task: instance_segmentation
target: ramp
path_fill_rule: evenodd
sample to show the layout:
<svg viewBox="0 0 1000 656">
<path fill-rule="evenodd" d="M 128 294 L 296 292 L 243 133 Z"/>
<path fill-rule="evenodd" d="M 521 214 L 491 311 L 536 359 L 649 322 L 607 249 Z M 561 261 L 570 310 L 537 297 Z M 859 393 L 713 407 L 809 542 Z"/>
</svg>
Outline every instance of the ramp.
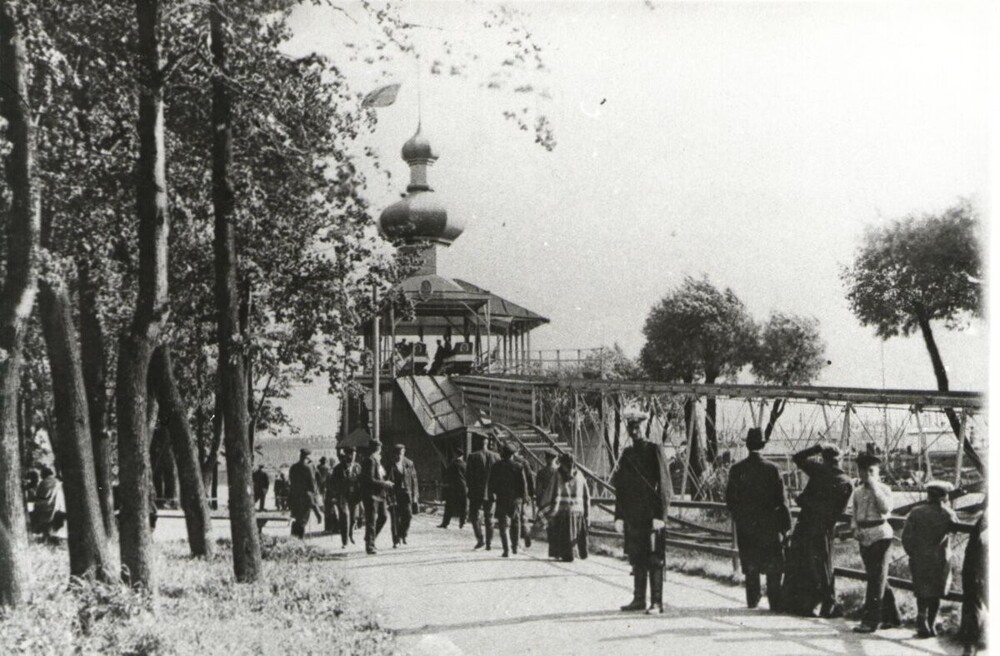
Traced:
<svg viewBox="0 0 1000 656">
<path fill-rule="evenodd" d="M 432 437 L 453 431 L 463 429 L 474 422 L 478 418 L 476 413 L 466 406 L 463 393 L 447 376 L 422 376 L 402 376 L 395 379 L 400 391 L 426 433 Z"/>
</svg>

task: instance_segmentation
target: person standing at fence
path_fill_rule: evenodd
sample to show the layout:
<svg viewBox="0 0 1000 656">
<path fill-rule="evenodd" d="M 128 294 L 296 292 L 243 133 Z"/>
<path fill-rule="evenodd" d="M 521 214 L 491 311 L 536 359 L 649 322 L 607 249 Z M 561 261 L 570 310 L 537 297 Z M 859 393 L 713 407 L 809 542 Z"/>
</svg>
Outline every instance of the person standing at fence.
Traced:
<svg viewBox="0 0 1000 656">
<path fill-rule="evenodd" d="M 469 501 L 468 516 L 473 528 L 476 539 L 475 550 L 485 546 L 486 550 L 490 550 L 493 536 L 493 521 L 492 504 L 488 497 L 488 484 L 492 468 L 499 460 L 499 456 L 494 452 L 486 447 L 486 441 L 484 436 L 477 434 L 473 434 L 473 444 L 476 450 L 469 456 L 467 467 L 468 497 Z M 480 509 L 483 513 L 480 520 Z"/>
<path fill-rule="evenodd" d="M 662 595 L 665 559 L 665 524 L 673 491 L 666 456 L 662 447 L 646 440 L 640 424 L 646 419 L 645 414 L 633 413 L 626 418 L 626 428 L 632 442 L 622 453 L 612 479 L 616 495 L 614 517 L 616 530 L 624 533 L 624 549 L 633 571 L 634 592 L 632 601 L 620 608 L 624 611 L 646 610 L 647 581 L 650 592 L 650 605 L 647 613 L 660 615 L 663 611 Z"/>
<path fill-rule="evenodd" d="M 957 519 L 953 510 L 946 505 L 948 493 L 953 489 L 951 484 L 943 481 L 932 481 L 926 484 L 927 501 L 914 508 L 908 515 L 901 538 L 904 550 L 908 556 L 914 595 L 917 601 L 917 638 L 937 636 L 936 620 L 941 598 L 948 594 L 951 582 L 951 543 L 950 534 L 954 529 Z"/>
<path fill-rule="evenodd" d="M 326 495 L 326 504 L 334 508 L 343 548 L 349 543 L 354 544 L 353 535 L 356 519 L 356 511 L 360 496 L 359 490 L 361 467 L 355 460 L 355 450 L 350 447 L 340 448 L 338 462 L 332 470 L 327 484 Z"/>
<path fill-rule="evenodd" d="M 560 559 L 565 562 L 573 562 L 575 546 L 581 559 L 588 558 L 588 530 L 590 495 L 586 480 L 577 468 L 573 454 L 564 453 L 559 458 L 559 464 L 554 476 L 549 483 L 551 487 L 543 506 L 539 506 L 538 512 L 549 519 L 549 557 Z"/>
<path fill-rule="evenodd" d="M 310 514 L 315 513 L 318 522 L 323 519 L 318 500 L 315 472 L 311 464 L 311 450 L 303 448 L 300 452 L 300 459 L 289 468 L 289 483 L 288 502 L 292 518 L 291 535 L 301 538 L 305 538 L 305 530 L 308 524 Z"/>
<path fill-rule="evenodd" d="M 900 617 L 892 589 L 887 587 L 889 559 L 889 551 L 894 534 L 888 520 L 892 509 L 892 489 L 879 480 L 880 458 L 869 453 L 862 453 L 856 458 L 860 480 L 853 493 L 853 517 L 855 536 L 858 540 L 867 580 L 865 601 L 862 622 L 852 630 L 859 633 L 873 633 L 883 624 L 895 626 L 900 625 Z"/>
<path fill-rule="evenodd" d="M 417 475 L 414 463 L 409 459 L 405 457 L 405 446 L 397 443 L 394 447 L 394 460 L 388 472 L 388 479 L 393 485 L 392 493 L 393 497 L 390 509 L 392 516 L 392 521 L 391 525 L 394 549 L 399 543 L 406 544 L 409 529 L 413 514 L 418 513 L 419 493 Z"/>
<path fill-rule="evenodd" d="M 769 610 L 780 611 L 780 598 L 784 565 L 783 543 L 785 534 L 790 528 L 790 514 L 786 503 L 784 486 L 777 466 L 763 459 L 761 452 L 766 444 L 761 430 L 755 427 L 748 430 L 746 441 L 749 456 L 730 467 L 726 493 L 726 503 L 735 525 L 741 567 L 745 577 L 746 599 L 748 608 L 756 608 L 761 598 L 761 573 L 766 574 Z"/>
<path fill-rule="evenodd" d="M 254 491 L 254 500 L 259 503 L 259 510 L 264 511 L 267 492 L 270 487 L 270 478 L 265 469 L 262 463 L 252 475 L 252 480 Z"/>
<path fill-rule="evenodd" d="M 456 455 L 446 468 L 444 480 L 445 487 L 444 491 L 445 501 L 443 518 L 439 528 L 448 528 L 452 517 L 457 517 L 460 529 L 464 527 L 466 521 L 468 497 L 468 488 L 466 476 L 467 466 L 463 450 L 459 449 Z"/>
<path fill-rule="evenodd" d="M 818 603 L 822 617 L 839 617 L 843 613 L 836 603 L 833 564 L 833 550 L 834 530 L 851 499 L 853 488 L 851 480 L 840 467 L 841 451 L 836 445 L 820 443 L 796 453 L 792 458 L 798 468 L 809 476 L 808 483 L 797 499 L 801 512 L 792 534 L 787 556 L 782 592 L 782 606 L 786 611 L 812 617 Z"/>
<path fill-rule="evenodd" d="M 373 555 L 377 553 L 375 543 L 378 535 L 383 528 L 387 520 L 387 500 L 391 499 L 393 483 L 388 480 L 386 471 L 381 461 L 381 442 L 373 438 L 369 443 L 369 454 L 361 466 L 361 487 L 365 518 L 365 535 L 366 553 Z"/>
<path fill-rule="evenodd" d="M 515 457 L 515 450 L 511 445 L 506 443 L 501 446 L 500 456 L 501 460 L 492 467 L 488 481 L 488 498 L 492 503 L 498 522 L 498 527 L 503 548 L 502 557 L 507 558 L 511 551 L 516 555 L 518 551 L 520 528 L 520 512 L 527 493 L 526 476 L 522 465 Z"/>
</svg>

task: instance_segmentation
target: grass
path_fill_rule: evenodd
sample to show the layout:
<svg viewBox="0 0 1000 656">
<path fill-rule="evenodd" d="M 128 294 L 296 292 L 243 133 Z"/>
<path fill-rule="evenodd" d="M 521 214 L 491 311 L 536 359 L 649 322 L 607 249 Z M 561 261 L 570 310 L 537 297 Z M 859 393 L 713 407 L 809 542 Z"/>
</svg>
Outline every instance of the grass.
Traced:
<svg viewBox="0 0 1000 656">
<path fill-rule="evenodd" d="M 173 654 L 221 655 L 282 653 L 368 655 L 396 653 L 394 639 L 353 591 L 323 550 L 293 541 L 264 536 L 262 581 L 247 585 L 233 582 L 229 541 L 219 541 L 216 556 L 207 561 L 190 558 L 185 542 L 157 544 L 158 596 L 153 600 L 121 587 L 76 581 L 67 586 L 68 566 L 65 548 L 40 545 L 31 549 L 33 579 L 27 603 L 0 619 L 0 654 L 118 654 L 128 656 L 155 656 Z"/>
</svg>

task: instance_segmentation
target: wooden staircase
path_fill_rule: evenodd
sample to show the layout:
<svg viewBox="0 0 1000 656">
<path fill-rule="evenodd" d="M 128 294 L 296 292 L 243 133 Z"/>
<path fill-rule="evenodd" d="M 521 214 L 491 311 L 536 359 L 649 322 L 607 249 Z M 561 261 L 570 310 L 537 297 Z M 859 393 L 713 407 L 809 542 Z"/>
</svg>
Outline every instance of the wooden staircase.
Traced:
<svg viewBox="0 0 1000 656">
<path fill-rule="evenodd" d="M 532 469 L 536 469 L 545 463 L 544 453 L 548 450 L 555 450 L 559 452 L 573 452 L 568 442 L 559 439 L 558 435 L 539 426 L 528 423 L 501 424 L 494 422 L 501 432 L 501 439 L 511 439 L 522 446 L 525 451 Z"/>
</svg>

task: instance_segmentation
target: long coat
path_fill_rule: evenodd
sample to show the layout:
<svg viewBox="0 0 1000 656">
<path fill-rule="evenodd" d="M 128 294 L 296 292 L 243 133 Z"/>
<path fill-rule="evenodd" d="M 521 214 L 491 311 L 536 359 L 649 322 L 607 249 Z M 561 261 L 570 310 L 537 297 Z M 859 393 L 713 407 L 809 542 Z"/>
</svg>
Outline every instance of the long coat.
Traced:
<svg viewBox="0 0 1000 656">
<path fill-rule="evenodd" d="M 484 448 L 471 454 L 468 458 L 466 473 L 469 499 L 482 501 L 487 498 L 489 480 L 492 468 L 499 460 L 499 454 Z"/>
<path fill-rule="evenodd" d="M 652 541 L 652 523 L 654 519 L 667 521 L 670 501 L 673 492 L 666 454 L 661 446 L 646 441 L 637 441 L 623 451 L 612 480 L 616 494 L 614 520 L 623 520 L 625 525 L 624 550 L 632 566 L 663 566 L 664 544 L 661 533 Z"/>
<path fill-rule="evenodd" d="M 493 465 L 488 482 L 488 488 L 489 498 L 495 502 L 495 512 L 497 516 L 512 515 L 519 509 L 519 504 L 528 494 L 525 472 L 523 466 L 517 461 L 512 458 L 507 458 Z"/>
<path fill-rule="evenodd" d="M 311 465 L 300 461 L 293 464 L 289 470 L 289 480 L 288 503 L 293 519 L 300 522 L 307 521 L 310 513 L 314 509 L 318 509 L 318 503 L 317 494 L 318 490 L 315 478 L 315 473 Z"/>
<path fill-rule="evenodd" d="M 445 472 L 444 481 L 446 488 L 446 497 L 453 500 L 465 499 L 468 493 L 467 476 L 467 464 L 464 458 L 456 457 L 447 467 Z"/>
<path fill-rule="evenodd" d="M 903 547 L 909 558 L 914 595 L 918 597 L 944 597 L 950 589 L 951 577 L 951 545 L 950 534 L 957 519 L 955 514 L 950 508 L 934 503 L 929 503 L 915 507 L 908 515 L 901 538 Z"/>
<path fill-rule="evenodd" d="M 726 503 L 736 525 L 737 541 L 742 569 L 746 573 L 783 565 L 782 534 L 790 529 L 790 518 L 785 499 L 784 485 L 777 466 L 764 460 L 758 452 L 751 452 L 749 456 L 731 467 L 726 492 Z"/>
</svg>

